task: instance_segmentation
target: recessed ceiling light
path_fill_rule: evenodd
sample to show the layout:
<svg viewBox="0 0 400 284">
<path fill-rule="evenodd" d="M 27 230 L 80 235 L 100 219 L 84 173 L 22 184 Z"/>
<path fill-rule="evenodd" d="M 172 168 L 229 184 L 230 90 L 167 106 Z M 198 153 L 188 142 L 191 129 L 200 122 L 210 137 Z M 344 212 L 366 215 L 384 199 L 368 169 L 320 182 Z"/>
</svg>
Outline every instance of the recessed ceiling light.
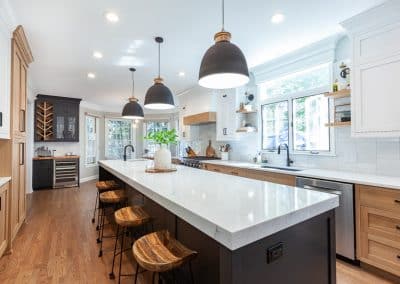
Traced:
<svg viewBox="0 0 400 284">
<path fill-rule="evenodd" d="M 109 22 L 114 23 L 118 22 L 119 21 L 119 17 L 116 13 L 112 12 L 106 12 L 105 15 L 106 18 Z"/>
<path fill-rule="evenodd" d="M 285 15 L 281 13 L 278 13 L 274 14 L 271 18 L 271 22 L 275 24 L 277 24 L 282 23 L 285 19 Z"/>
<path fill-rule="evenodd" d="M 102 53 L 98 51 L 94 51 L 93 53 L 93 57 L 99 59 L 103 58 L 103 54 Z"/>
<path fill-rule="evenodd" d="M 90 71 L 87 75 L 88 78 L 93 79 L 97 76 L 93 73 L 91 72 Z"/>
<path fill-rule="evenodd" d="M 184 77 L 185 76 L 185 72 L 182 71 L 177 74 L 181 77 Z"/>
</svg>

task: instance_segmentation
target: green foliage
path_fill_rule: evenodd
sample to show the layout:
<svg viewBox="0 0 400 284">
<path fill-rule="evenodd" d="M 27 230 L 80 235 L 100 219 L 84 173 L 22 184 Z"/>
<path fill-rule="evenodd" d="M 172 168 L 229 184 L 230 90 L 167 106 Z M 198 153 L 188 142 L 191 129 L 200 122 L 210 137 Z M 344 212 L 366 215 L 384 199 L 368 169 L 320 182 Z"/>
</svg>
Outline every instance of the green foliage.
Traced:
<svg viewBox="0 0 400 284">
<path fill-rule="evenodd" d="M 158 144 L 163 144 L 167 145 L 172 144 L 177 144 L 178 140 L 178 136 L 176 133 L 176 129 L 173 129 L 169 130 L 161 130 L 149 132 L 147 136 L 143 138 L 147 140 L 153 141 Z"/>
</svg>

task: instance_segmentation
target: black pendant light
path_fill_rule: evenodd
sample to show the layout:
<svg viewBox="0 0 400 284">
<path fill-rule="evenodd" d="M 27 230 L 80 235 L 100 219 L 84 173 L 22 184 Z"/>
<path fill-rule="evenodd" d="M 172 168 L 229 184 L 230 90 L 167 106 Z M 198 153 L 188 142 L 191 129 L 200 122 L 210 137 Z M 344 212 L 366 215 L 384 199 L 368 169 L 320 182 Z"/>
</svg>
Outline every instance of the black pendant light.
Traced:
<svg viewBox="0 0 400 284">
<path fill-rule="evenodd" d="M 224 0 L 222 0 L 222 30 L 214 35 L 215 44 L 208 49 L 203 57 L 200 68 L 199 75 L 199 85 L 207 88 L 218 89 L 225 89 L 234 88 L 248 83 L 249 79 L 249 73 L 245 56 L 239 48 L 234 44 L 230 42 L 231 38 L 231 34 L 224 30 Z"/>
<path fill-rule="evenodd" d="M 169 88 L 163 84 L 163 80 L 160 76 L 160 45 L 163 41 L 163 37 L 156 37 L 155 40 L 158 44 L 158 77 L 154 79 L 154 85 L 149 88 L 146 94 L 145 99 L 144 106 L 145 108 L 158 110 L 171 109 L 175 107 L 174 102 L 173 95 Z"/>
<path fill-rule="evenodd" d="M 138 100 L 134 95 L 134 72 L 137 70 L 134 68 L 129 68 L 129 69 L 132 73 L 132 95 L 129 99 L 129 101 L 124 107 L 122 113 L 122 117 L 128 119 L 143 119 L 144 117 L 143 109 L 142 108 L 138 102 Z"/>
</svg>

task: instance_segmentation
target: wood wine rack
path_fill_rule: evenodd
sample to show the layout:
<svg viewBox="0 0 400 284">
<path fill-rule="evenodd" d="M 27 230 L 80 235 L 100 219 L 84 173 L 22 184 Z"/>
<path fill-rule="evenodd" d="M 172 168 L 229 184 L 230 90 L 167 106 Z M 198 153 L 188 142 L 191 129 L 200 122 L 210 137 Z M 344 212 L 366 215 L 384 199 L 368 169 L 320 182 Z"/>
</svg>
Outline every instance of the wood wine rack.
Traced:
<svg viewBox="0 0 400 284">
<path fill-rule="evenodd" d="M 53 137 L 53 127 L 54 109 L 53 104 L 45 101 L 41 102 L 36 105 L 36 129 L 37 140 L 45 141 L 47 140 L 51 140 Z"/>
</svg>

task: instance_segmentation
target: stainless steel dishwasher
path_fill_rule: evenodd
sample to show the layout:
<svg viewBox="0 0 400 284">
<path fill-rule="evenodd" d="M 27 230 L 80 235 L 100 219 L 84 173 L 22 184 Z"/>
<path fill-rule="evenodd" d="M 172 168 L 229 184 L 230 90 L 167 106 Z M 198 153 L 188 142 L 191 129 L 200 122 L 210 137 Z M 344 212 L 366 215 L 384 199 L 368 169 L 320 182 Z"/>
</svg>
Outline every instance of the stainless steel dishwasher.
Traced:
<svg viewBox="0 0 400 284">
<path fill-rule="evenodd" d="M 339 196 L 339 207 L 335 209 L 336 247 L 336 253 L 349 259 L 355 260 L 355 229 L 354 206 L 354 185 L 352 184 L 332 181 L 300 177 L 296 177 L 296 186 L 302 188 L 335 194 Z"/>
</svg>

